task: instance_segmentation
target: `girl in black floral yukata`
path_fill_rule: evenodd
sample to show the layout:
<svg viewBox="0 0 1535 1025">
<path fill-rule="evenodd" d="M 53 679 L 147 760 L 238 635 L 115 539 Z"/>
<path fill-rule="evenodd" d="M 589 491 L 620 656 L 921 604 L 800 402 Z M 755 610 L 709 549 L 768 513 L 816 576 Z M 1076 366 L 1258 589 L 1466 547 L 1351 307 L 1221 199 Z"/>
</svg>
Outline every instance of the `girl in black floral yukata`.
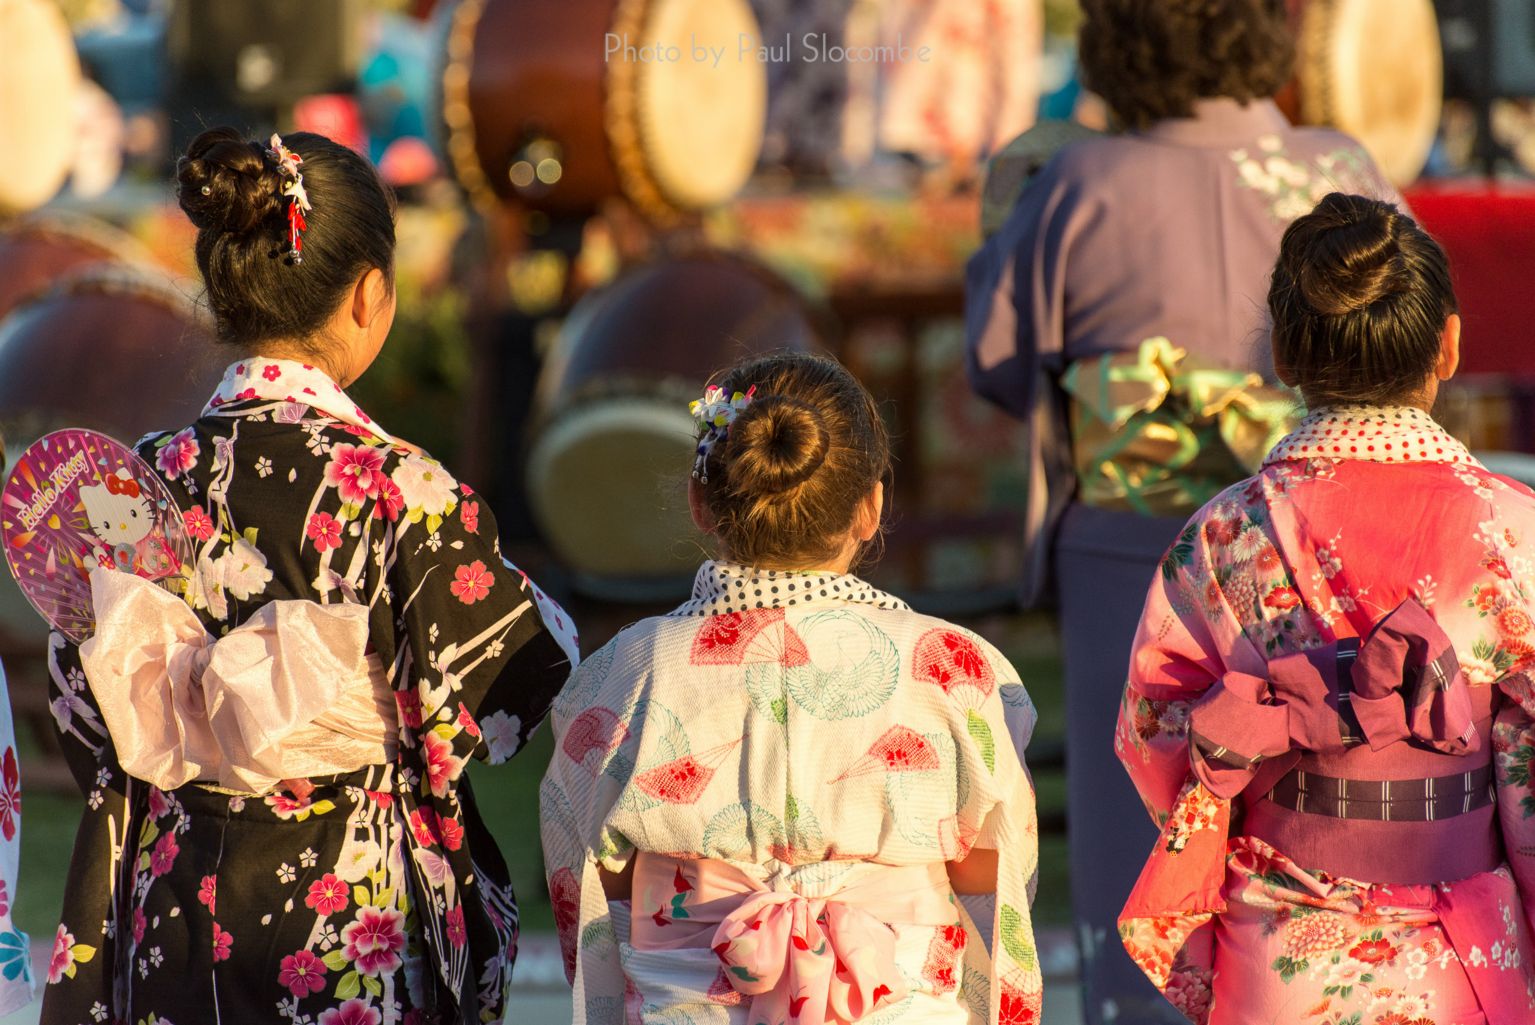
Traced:
<svg viewBox="0 0 1535 1025">
<path fill-rule="evenodd" d="M 145 438 L 137 448 L 175 495 L 195 551 L 182 588 L 199 626 L 194 638 L 105 595 L 113 575 L 93 578 L 98 633 L 78 649 L 55 634 L 49 652 L 56 711 L 71 767 L 86 797 L 41 1017 L 49 1025 L 293 1022 L 297 1025 L 418 1025 L 501 1020 L 515 952 L 518 914 L 502 857 L 478 817 L 464 768 L 471 756 L 499 763 L 513 755 L 542 718 L 577 657 L 574 633 L 561 611 L 500 555 L 491 511 L 432 458 L 391 436 L 344 395 L 380 351 L 393 317 L 393 201 L 372 168 L 353 152 L 321 136 L 298 133 L 264 146 L 223 128 L 199 135 L 178 165 L 180 204 L 199 229 L 195 252 L 220 334 L 236 357 L 201 417 L 189 427 Z"/>
</svg>

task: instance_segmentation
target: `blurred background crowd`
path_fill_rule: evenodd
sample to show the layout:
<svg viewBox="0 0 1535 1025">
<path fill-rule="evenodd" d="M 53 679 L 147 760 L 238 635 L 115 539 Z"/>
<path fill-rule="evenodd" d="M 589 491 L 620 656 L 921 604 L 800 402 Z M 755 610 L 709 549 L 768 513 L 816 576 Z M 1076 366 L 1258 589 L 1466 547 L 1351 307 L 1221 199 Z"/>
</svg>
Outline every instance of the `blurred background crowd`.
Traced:
<svg viewBox="0 0 1535 1025">
<path fill-rule="evenodd" d="M 1039 923 L 1066 927 L 1070 879 L 1062 847 L 1060 672 L 1049 613 L 1016 611 L 1025 427 L 975 399 L 964 379 L 963 264 L 1039 164 L 1071 138 L 1116 127 L 1077 78 L 1074 0 L 0 0 L 0 430 L 12 455 L 50 428 L 97 427 L 124 439 L 191 421 L 226 362 L 197 308 L 190 227 L 171 195 L 174 157 L 202 127 L 232 123 L 256 138 L 296 129 L 324 133 L 370 156 L 399 195 L 398 321 L 381 359 L 352 393 L 489 496 L 510 555 L 560 594 L 592 642 L 682 596 L 700 555 L 683 494 L 693 428 L 685 406 L 712 372 L 749 353 L 785 347 L 832 350 L 884 400 L 898 449 L 893 523 L 872 579 L 928 610 L 967 620 L 1007 649 L 1044 713 L 1032 764 L 1046 813 Z M 1294 120 L 1335 124 L 1362 140 L 1455 261 L 1466 325 L 1465 372 L 1444 407 L 1445 422 L 1476 448 L 1535 454 L 1535 332 L 1524 309 L 1535 256 L 1535 3 L 1530 0 L 1289 0 L 1301 59 L 1280 104 Z M 22 730 L 28 807 L 19 922 L 39 936 L 51 935 L 63 866 L 42 853 L 68 844 L 74 799 L 54 752 L 41 623 L 6 578 L 0 585 L 0 646 Z M 481 793 L 519 873 L 528 929 L 548 928 L 536 842 L 526 825 L 544 755 L 532 751 Z M 1252 175 L 1282 190 L 1284 169 L 1253 161 Z M 1070 943 L 1061 943 L 1051 971 L 1070 972 Z"/>
</svg>

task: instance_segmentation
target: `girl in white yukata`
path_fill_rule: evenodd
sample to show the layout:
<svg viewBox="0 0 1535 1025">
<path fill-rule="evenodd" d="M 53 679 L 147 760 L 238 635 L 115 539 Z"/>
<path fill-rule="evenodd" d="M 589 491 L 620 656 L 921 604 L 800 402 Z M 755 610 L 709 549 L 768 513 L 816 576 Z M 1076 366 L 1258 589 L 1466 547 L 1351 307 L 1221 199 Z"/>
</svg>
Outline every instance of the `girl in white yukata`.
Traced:
<svg viewBox="0 0 1535 1025">
<path fill-rule="evenodd" d="M 671 613 L 630 626 L 581 666 L 554 705 L 556 748 L 541 794 L 546 869 L 578 1022 L 743 1025 L 750 1023 L 1035 1023 L 1042 992 L 1028 906 L 1038 850 L 1034 794 L 1020 755 L 1034 724 L 1034 712 L 1012 666 L 984 639 L 925 615 L 849 573 L 879 529 L 890 450 L 878 410 L 868 392 L 834 359 L 787 353 L 740 364 L 694 405 L 701 436 L 689 499 L 696 522 L 717 539 L 723 558 L 700 566 L 690 599 Z M 991 954 L 955 894 L 996 893 Z"/>
</svg>

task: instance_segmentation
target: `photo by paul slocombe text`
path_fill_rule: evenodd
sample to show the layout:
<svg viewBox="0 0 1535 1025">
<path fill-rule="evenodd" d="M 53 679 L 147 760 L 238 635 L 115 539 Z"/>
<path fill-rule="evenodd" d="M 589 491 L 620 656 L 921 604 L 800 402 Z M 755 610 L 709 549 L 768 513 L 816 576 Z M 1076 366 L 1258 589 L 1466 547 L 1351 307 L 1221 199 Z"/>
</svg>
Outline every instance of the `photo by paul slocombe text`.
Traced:
<svg viewBox="0 0 1535 1025">
<path fill-rule="evenodd" d="M 703 63 L 717 68 L 727 61 L 769 63 L 861 63 L 890 64 L 932 61 L 932 47 L 908 45 L 899 34 L 893 42 L 878 45 L 846 46 L 835 43 L 826 33 L 805 33 L 796 40 L 791 33 L 781 39 L 767 40 L 741 33 L 728 44 L 692 34 L 685 43 L 633 39 L 628 34 L 606 33 L 604 39 L 604 60 L 649 64 Z"/>
</svg>

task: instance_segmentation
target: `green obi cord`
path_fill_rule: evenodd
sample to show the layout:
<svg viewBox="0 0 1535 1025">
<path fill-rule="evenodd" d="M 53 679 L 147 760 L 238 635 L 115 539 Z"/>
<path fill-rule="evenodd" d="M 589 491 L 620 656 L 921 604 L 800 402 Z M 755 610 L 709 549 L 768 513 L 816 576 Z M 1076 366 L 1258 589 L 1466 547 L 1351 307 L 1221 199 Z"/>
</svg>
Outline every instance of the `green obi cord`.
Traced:
<svg viewBox="0 0 1535 1025">
<path fill-rule="evenodd" d="M 1150 516 L 1187 516 L 1228 486 L 1258 470 L 1267 452 L 1288 433 L 1302 410 L 1296 395 L 1265 384 L 1259 374 L 1216 367 L 1192 357 L 1164 337 L 1143 340 L 1137 351 L 1107 354 L 1074 362 L 1061 381 L 1071 400 L 1072 447 L 1080 501 L 1095 507 L 1132 511 Z"/>
</svg>

